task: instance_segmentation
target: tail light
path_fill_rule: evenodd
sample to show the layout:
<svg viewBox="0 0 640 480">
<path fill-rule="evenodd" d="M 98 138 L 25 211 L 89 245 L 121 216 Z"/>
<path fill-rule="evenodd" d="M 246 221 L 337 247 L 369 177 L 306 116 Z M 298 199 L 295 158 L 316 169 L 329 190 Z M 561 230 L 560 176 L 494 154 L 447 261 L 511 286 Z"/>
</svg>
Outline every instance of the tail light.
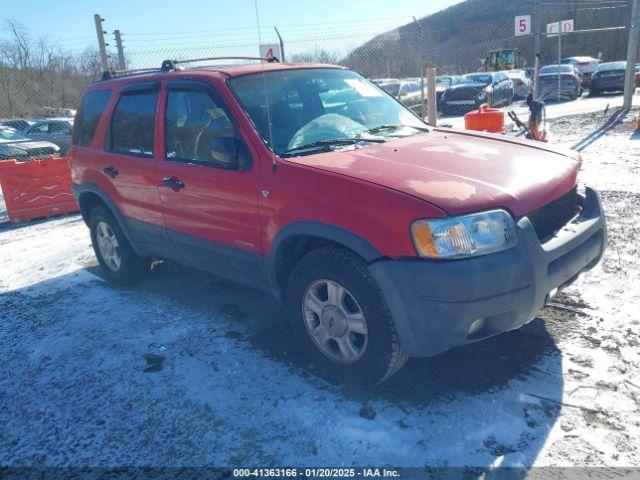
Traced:
<svg viewBox="0 0 640 480">
<path fill-rule="evenodd" d="M 562 78 L 565 80 L 573 80 L 574 78 L 573 76 L 569 75 L 564 75 Z"/>
</svg>

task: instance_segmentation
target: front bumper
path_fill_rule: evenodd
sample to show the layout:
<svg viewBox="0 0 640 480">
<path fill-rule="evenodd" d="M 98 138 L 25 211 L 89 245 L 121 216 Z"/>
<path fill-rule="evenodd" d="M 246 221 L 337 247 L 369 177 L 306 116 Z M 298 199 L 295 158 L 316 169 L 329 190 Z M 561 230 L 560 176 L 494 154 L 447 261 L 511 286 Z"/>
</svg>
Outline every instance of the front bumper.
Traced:
<svg viewBox="0 0 640 480">
<path fill-rule="evenodd" d="M 533 318 L 549 299 L 549 293 L 555 289 L 572 282 L 580 273 L 595 266 L 603 254 L 606 242 L 606 226 L 597 192 L 588 188 L 581 213 L 554 236 L 541 244 L 528 217 L 521 217 L 517 223 L 518 244 L 513 248 L 503 252 L 467 259 L 444 261 L 412 260 L 380 260 L 370 265 L 369 269 L 379 285 L 391 311 L 402 346 L 409 356 L 432 356 L 456 346 L 474 342 L 519 327 Z M 471 324 L 480 318 L 485 318 L 485 327 L 469 336 Z"/>
</svg>

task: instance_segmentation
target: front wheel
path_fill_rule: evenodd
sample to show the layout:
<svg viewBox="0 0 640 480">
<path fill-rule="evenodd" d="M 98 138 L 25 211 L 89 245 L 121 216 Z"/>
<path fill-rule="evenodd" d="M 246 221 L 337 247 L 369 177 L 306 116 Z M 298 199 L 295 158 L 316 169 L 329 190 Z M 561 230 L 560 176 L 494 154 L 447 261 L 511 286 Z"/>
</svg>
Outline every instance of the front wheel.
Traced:
<svg viewBox="0 0 640 480">
<path fill-rule="evenodd" d="M 106 207 L 98 206 L 91 211 L 89 225 L 93 247 L 99 263 L 106 277 L 113 283 L 121 285 L 128 285 L 142 279 L 150 270 L 151 260 L 137 255 L 133 250 L 112 213 Z"/>
<path fill-rule="evenodd" d="M 400 345 L 389 310 L 379 288 L 362 261 L 352 253 L 336 248 L 321 248 L 306 255 L 295 265 L 288 281 L 286 298 L 292 329 L 299 343 L 322 375 L 340 383 L 374 385 L 387 379 L 405 364 L 407 357 Z"/>
</svg>

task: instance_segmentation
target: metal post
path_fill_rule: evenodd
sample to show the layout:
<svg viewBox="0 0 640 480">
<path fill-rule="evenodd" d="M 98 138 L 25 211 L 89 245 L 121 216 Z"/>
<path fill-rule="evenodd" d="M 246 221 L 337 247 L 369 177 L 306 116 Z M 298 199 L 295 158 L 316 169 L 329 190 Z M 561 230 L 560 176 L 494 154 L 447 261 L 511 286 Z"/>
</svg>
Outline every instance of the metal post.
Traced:
<svg viewBox="0 0 640 480">
<path fill-rule="evenodd" d="M 534 32 L 534 67 L 533 90 L 533 100 L 538 100 L 538 79 L 540 64 L 540 44 L 541 16 L 541 11 L 539 7 L 539 0 L 535 0 L 534 13 L 534 20 L 533 24 Z"/>
<path fill-rule="evenodd" d="M 640 42 L 640 9 L 639 0 L 634 0 L 632 8 L 632 12 L 629 32 L 626 69 L 624 91 L 624 99 L 623 108 L 630 109 L 632 105 L 633 96 L 635 89 L 635 65 L 637 57 L 637 53 Z"/>
<path fill-rule="evenodd" d="M 425 78 L 424 73 L 425 63 L 423 58 L 422 51 L 424 47 L 423 32 L 422 27 L 414 15 L 413 19 L 417 27 L 419 34 L 419 40 L 420 44 L 418 50 L 418 59 L 420 75 L 421 102 L 420 107 L 420 116 L 424 121 L 425 115 L 425 94 L 424 96 Z"/>
<path fill-rule="evenodd" d="M 427 123 L 432 126 L 437 126 L 436 82 L 436 68 L 432 67 L 426 68 L 427 92 Z"/>
<path fill-rule="evenodd" d="M 114 33 L 117 50 L 118 60 L 118 66 L 119 70 L 126 70 L 126 63 L 124 53 L 123 45 L 120 30 L 115 30 Z"/>
<path fill-rule="evenodd" d="M 106 45 L 104 37 L 105 32 L 103 31 L 102 24 L 103 20 L 99 14 L 95 14 L 94 19 L 97 36 L 101 61 L 104 73 L 110 71 L 109 61 L 106 49 Z"/>
<path fill-rule="evenodd" d="M 557 72 L 558 74 L 557 97 L 557 101 L 561 101 L 561 74 L 560 70 L 562 55 L 562 46 L 561 42 L 562 34 L 559 27 L 558 40 L 558 68 Z M 561 23 L 558 24 L 561 25 Z"/>
<path fill-rule="evenodd" d="M 280 61 L 284 63 L 285 61 L 284 45 L 282 37 L 279 32 L 277 28 L 277 27 L 274 26 L 274 29 L 278 37 L 279 41 L 281 57 Z"/>
</svg>

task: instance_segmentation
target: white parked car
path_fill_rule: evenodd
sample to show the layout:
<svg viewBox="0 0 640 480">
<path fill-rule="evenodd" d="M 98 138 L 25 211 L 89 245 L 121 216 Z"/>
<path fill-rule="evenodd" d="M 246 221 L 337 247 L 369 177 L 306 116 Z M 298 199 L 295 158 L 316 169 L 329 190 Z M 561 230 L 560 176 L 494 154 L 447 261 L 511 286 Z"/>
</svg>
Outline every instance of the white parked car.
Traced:
<svg viewBox="0 0 640 480">
<path fill-rule="evenodd" d="M 569 57 L 561 59 L 561 64 L 569 64 L 574 66 L 580 73 L 582 77 L 581 79 L 582 87 L 588 87 L 591 83 L 591 75 L 595 72 L 596 68 L 603 62 L 603 60 L 587 56 L 578 56 L 574 57 Z M 554 64 L 558 63 L 556 60 Z"/>
<path fill-rule="evenodd" d="M 532 87 L 532 82 L 527 76 L 525 70 L 511 70 L 504 72 L 507 76 L 512 81 L 514 93 L 514 99 L 526 99 L 531 91 Z"/>
</svg>

